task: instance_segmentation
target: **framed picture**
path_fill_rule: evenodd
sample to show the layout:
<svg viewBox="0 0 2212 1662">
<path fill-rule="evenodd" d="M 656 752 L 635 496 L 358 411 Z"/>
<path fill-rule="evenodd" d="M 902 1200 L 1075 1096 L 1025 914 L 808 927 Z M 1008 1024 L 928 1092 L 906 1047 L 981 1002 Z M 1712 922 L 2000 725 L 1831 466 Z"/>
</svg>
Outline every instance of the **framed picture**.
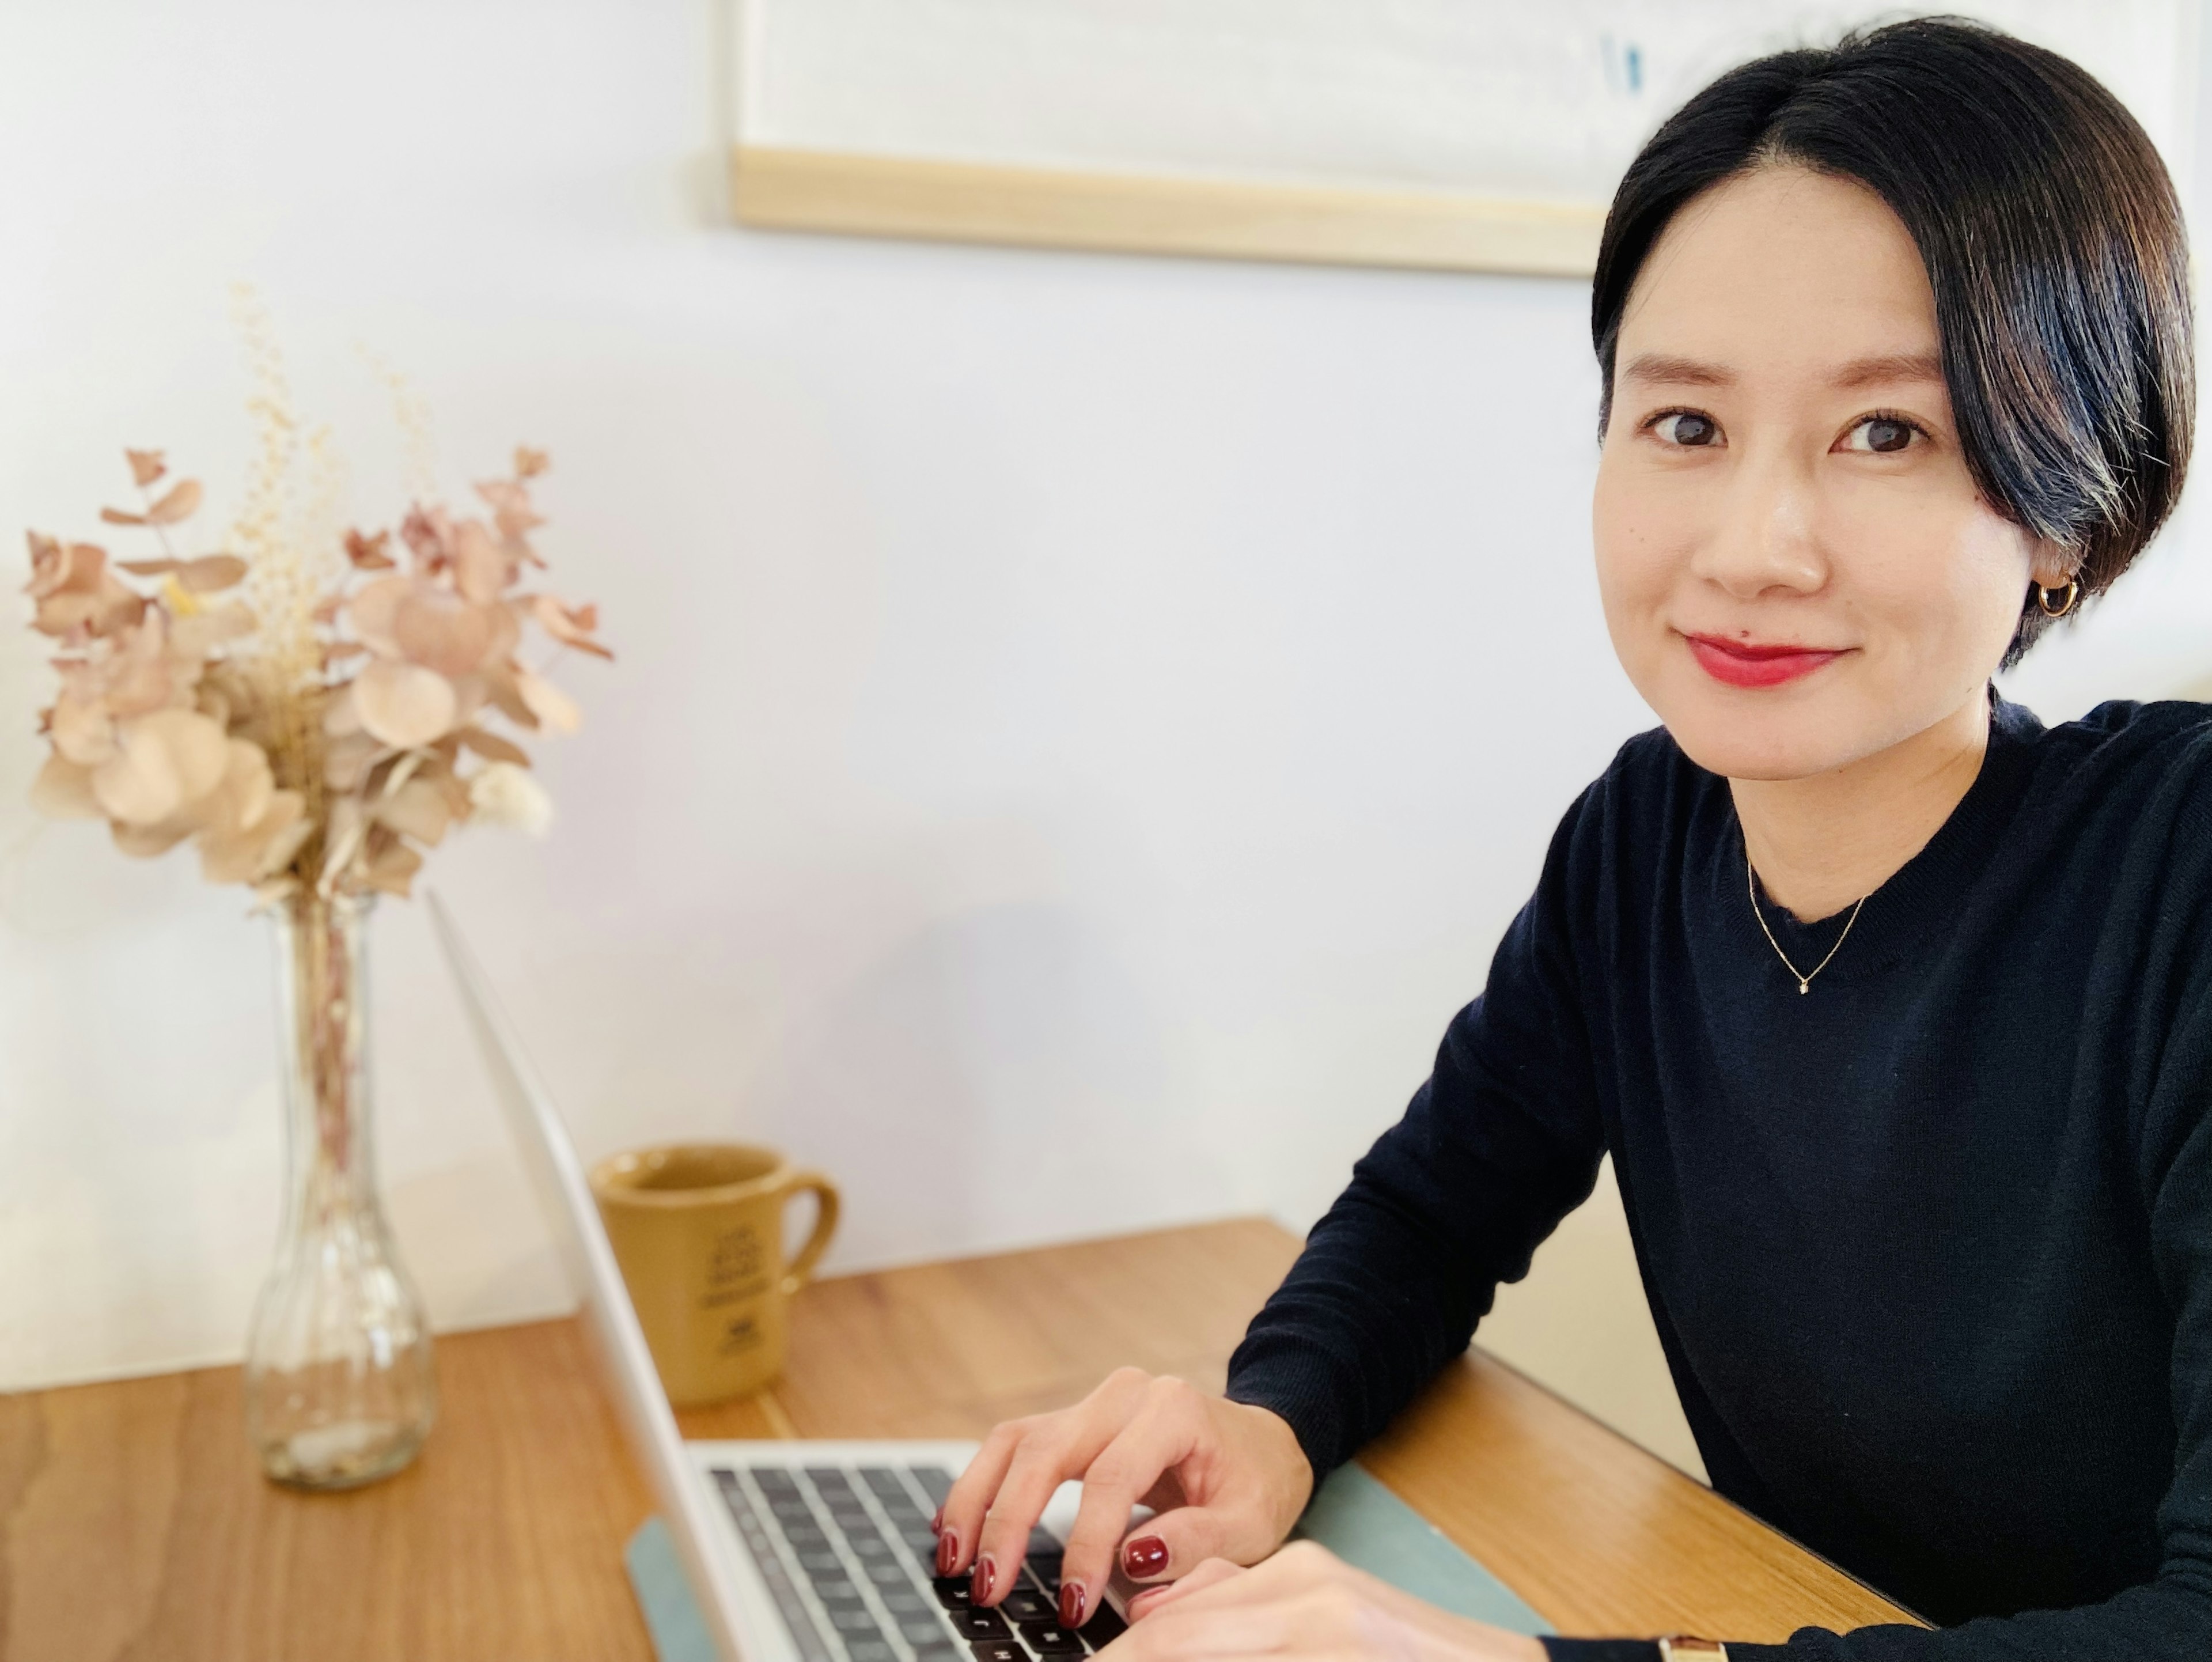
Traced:
<svg viewBox="0 0 2212 1662">
<path fill-rule="evenodd" d="M 734 216 L 746 226 L 1152 253 L 1576 276 L 1590 271 L 1607 202 L 1621 171 L 1663 115 L 1731 63 L 1788 45 L 1833 40 L 1846 27 L 1901 15 L 1895 8 L 1767 0 L 725 0 L 732 7 Z M 1942 9 L 1977 15 L 2075 57 L 2129 102 L 2179 171 L 2192 150 L 2198 0 L 1971 0 Z"/>
</svg>

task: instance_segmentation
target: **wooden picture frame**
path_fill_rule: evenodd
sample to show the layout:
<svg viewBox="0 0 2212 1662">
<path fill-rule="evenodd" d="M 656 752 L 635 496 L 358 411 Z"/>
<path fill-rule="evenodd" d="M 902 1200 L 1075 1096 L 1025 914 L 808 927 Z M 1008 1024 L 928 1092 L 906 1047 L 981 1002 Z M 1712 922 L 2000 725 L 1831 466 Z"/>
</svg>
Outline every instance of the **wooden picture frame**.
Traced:
<svg viewBox="0 0 2212 1662">
<path fill-rule="evenodd" d="M 1675 0 L 1663 9 L 1623 0 L 1547 0 L 1540 13 L 1474 0 L 1409 0 L 1378 12 L 1364 0 L 1180 0 L 1176 7 L 1119 5 L 1112 0 L 728 0 L 729 191 L 733 218 L 744 227 L 1060 248 L 1577 277 L 1592 271 L 1613 179 L 1663 113 L 1728 64 L 1804 39 L 1831 39 L 1859 13 L 1895 15 L 1873 0 Z M 1963 0 L 1953 5 L 2073 53 L 2122 93 L 2182 172 L 2191 157 L 2199 0 Z M 1403 117 L 1377 88 L 1409 88 Z"/>
</svg>

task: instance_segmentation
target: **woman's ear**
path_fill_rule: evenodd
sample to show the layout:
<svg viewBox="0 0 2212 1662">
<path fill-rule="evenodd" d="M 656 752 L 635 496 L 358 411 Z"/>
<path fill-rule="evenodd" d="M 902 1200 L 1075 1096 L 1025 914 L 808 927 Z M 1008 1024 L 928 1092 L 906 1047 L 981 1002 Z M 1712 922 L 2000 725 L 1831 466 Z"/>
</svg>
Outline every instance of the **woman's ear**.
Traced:
<svg viewBox="0 0 2212 1662">
<path fill-rule="evenodd" d="M 2081 562 L 2076 555 L 2054 543 L 2038 538 L 2031 541 L 2031 578 L 2039 587 L 2051 589 L 2062 589 L 2079 575 Z"/>
</svg>

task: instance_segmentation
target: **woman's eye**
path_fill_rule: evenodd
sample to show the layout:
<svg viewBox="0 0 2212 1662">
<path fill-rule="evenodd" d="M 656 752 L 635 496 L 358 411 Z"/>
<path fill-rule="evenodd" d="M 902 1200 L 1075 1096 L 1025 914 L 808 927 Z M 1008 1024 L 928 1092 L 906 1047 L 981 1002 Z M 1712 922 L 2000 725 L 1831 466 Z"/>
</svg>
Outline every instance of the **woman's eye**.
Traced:
<svg viewBox="0 0 2212 1662">
<path fill-rule="evenodd" d="M 1912 423 L 1897 417 L 1869 417 L 1854 424 L 1844 435 L 1844 449 L 1873 454 L 1895 454 L 1907 449 L 1920 432 Z"/>
<path fill-rule="evenodd" d="M 1652 429 L 1662 442 L 1686 447 L 1710 447 L 1717 441 L 1719 435 L 1717 425 L 1710 417 L 1690 411 L 1673 411 L 1662 416 L 1652 423 Z"/>
</svg>

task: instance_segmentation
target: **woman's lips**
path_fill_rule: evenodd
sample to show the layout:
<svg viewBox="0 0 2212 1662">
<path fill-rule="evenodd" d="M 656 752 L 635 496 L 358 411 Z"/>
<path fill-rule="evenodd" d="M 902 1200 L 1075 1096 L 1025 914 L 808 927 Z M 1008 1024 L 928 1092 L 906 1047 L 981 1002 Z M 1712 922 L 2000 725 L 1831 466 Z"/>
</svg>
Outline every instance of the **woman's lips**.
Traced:
<svg viewBox="0 0 2212 1662">
<path fill-rule="evenodd" d="M 1757 644 L 1710 636 L 1689 636 L 1685 637 L 1696 661 L 1711 677 L 1729 685 L 1750 688 L 1771 687 L 1806 676 L 1843 654 L 1842 651 L 1812 648 L 1795 643 Z"/>
</svg>

